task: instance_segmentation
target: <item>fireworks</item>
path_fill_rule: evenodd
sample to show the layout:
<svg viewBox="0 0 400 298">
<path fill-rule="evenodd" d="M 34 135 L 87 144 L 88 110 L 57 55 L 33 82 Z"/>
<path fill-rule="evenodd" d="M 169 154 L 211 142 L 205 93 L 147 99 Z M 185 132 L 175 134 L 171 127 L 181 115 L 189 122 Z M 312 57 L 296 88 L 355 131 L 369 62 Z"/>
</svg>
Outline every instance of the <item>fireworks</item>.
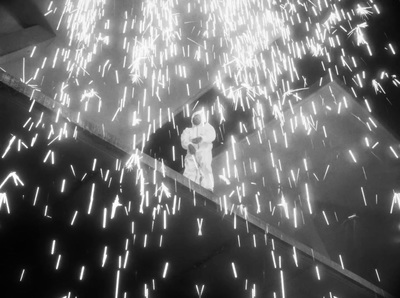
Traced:
<svg viewBox="0 0 400 298">
<path fill-rule="evenodd" d="M 368 36 L 370 20 L 381 13 L 378 5 L 371 0 L 350 8 L 339 1 L 213 1 L 148 0 L 138 3 L 111 4 L 104 0 L 69 0 L 62 4 L 50 3 L 45 14 L 59 32 L 57 44 L 46 53 L 35 47 L 28 58 L 24 58 L 22 81 L 31 86 L 29 117 L 22 126 L 31 137 L 28 143 L 16 134 L 9 135 L 2 154 L 3 161 L 34 150 L 46 139 L 46 146 L 40 150 L 43 167 L 57 168 L 64 160 L 59 147 L 79 139 L 83 128 L 127 154 L 115 159 L 115 169 L 103 167 L 101 158 L 91 157 L 86 169 L 76 164 L 68 164 L 68 173 L 55 178 L 57 192 L 66 196 L 76 188 L 76 183 L 88 184 L 80 194 L 85 207 L 74 207 L 68 218 L 68 226 L 76 230 L 88 215 L 97 221 L 98 228 L 105 233 L 130 216 L 131 232 L 124 249 L 117 258 L 109 246 L 103 245 L 99 262 L 102 268 L 114 266 L 115 297 L 123 297 L 126 274 L 137 261 L 134 252 L 127 246 L 139 243 L 144 252 L 152 250 L 155 242 L 160 250 L 167 247 L 177 219 L 189 207 L 199 208 L 212 202 L 202 203 L 203 196 L 218 204 L 222 216 L 233 217 L 233 229 L 237 234 L 237 246 L 243 250 L 248 244 L 255 250 L 264 246 L 255 233 L 248 239 L 240 234 L 238 219 L 243 219 L 247 233 L 258 221 L 278 226 L 285 232 L 305 230 L 315 216 L 328 228 L 335 227 L 346 215 L 337 216 L 335 210 L 321 208 L 320 204 L 329 194 L 323 187 L 339 177 L 338 169 L 345 168 L 351 173 L 362 173 L 363 183 L 347 189 L 351 195 L 362 197 L 361 206 L 370 208 L 373 195 L 368 184 L 375 179 L 366 156 L 395 162 L 398 158 L 398 142 L 392 138 L 379 138 L 383 128 L 374 118 L 374 102 L 370 96 L 387 95 L 388 82 L 396 88 L 400 84 L 395 74 L 385 70 L 375 74 L 364 66 L 366 57 L 373 59 L 379 50 Z M 207 118 L 219 127 L 222 149 L 214 159 L 215 175 L 220 182 L 212 196 L 167 167 L 171 161 L 152 159 L 142 153 L 157 130 L 171 123 L 170 135 L 182 131 L 181 122 L 176 123 L 177 115 L 189 116 L 194 103 L 206 88 L 212 88 L 219 95 L 207 102 Z M 291 246 L 290 258 L 284 257 L 266 237 L 264 244 L 271 247 L 270 270 L 277 269 L 279 282 L 275 283 L 274 294 L 284 297 L 288 296 L 286 272 L 302 266 L 299 252 L 314 256 L 314 251 Z M 156 281 L 170 281 L 180 268 L 171 260 L 158 260 L 161 273 L 154 273 L 151 279 L 141 280 L 146 298 L 157 288 Z M 232 259 L 227 261 L 231 268 L 224 274 L 233 276 L 235 280 L 246 280 L 245 287 L 253 298 L 259 296 L 258 284 L 247 287 L 246 270 L 239 261 Z M 204 242 L 210 232 L 206 214 L 199 213 L 192 218 L 193 235 Z M 44 198 L 47 186 L 34 186 L 33 207 L 45 205 L 44 215 L 52 219 L 52 198 Z M 56 111 L 53 121 L 34 113 L 37 105 L 47 101 L 39 99 L 37 86 L 54 98 L 45 105 Z M 4 205 L 10 214 L 8 192 L 1 190 L 6 181 L 13 179 L 15 186 L 24 185 L 15 172 L 11 172 L 0 186 L 0 207 Z M 65 254 L 56 252 L 56 240 L 52 240 L 51 255 L 55 256 L 55 270 L 62 271 L 66 267 Z M 326 278 L 319 263 L 334 265 L 317 256 L 313 268 L 316 282 Z M 85 283 L 90 277 L 93 266 L 79 264 L 78 279 Z M 196 283 L 194 287 L 198 297 L 204 297 L 210 288 L 207 283 Z M 389 215 L 400 209 L 400 200 L 394 190 Z M 171 144 L 172 162 L 183 160 L 177 144 Z M 391 41 L 385 43 L 385 51 L 394 57 L 397 52 L 397 45 Z M 151 218 L 150 230 L 142 220 L 140 232 L 132 219 L 140 221 L 140 216 Z M 134 199 L 127 196 L 129 186 L 138 190 Z M 183 197 L 180 188 L 182 184 L 189 187 L 191 192 Z M 20 282 L 29 271 L 24 268 L 19 273 Z M 37 65 L 31 69 L 26 67 L 35 59 Z M 345 271 L 341 254 L 338 254 L 341 268 Z M 242 113 L 245 119 L 230 119 Z M 353 94 L 341 86 L 342 80 Z M 353 95 L 360 105 L 348 99 Z M 336 190 L 339 197 L 345 190 Z"/>
</svg>

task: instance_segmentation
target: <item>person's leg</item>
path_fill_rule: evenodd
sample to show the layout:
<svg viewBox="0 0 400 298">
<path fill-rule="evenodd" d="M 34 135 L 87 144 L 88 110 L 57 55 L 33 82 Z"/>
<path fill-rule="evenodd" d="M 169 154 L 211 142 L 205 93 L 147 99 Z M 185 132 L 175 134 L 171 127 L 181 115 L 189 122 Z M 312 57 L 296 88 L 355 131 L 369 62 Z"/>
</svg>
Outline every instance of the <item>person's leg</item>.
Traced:
<svg viewBox="0 0 400 298">
<path fill-rule="evenodd" d="M 210 149 L 210 152 L 203 152 L 201 160 L 199 162 L 200 171 L 201 175 L 201 180 L 200 184 L 205 188 L 210 190 L 213 191 L 214 187 L 214 178 L 213 176 L 211 162 L 212 164 L 212 154 Z"/>
<path fill-rule="evenodd" d="M 185 158 L 185 169 L 183 175 L 189 179 L 197 183 L 200 183 L 200 178 L 199 169 L 197 164 L 195 160 L 193 155 L 186 155 Z"/>
</svg>

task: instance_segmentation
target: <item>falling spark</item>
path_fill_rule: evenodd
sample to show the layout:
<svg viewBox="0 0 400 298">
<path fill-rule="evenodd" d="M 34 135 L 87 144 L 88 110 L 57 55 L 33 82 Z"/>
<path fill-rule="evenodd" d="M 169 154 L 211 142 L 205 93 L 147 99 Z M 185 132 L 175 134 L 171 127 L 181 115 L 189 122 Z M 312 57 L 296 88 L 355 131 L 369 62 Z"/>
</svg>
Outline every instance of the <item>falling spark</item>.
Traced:
<svg viewBox="0 0 400 298">
<path fill-rule="evenodd" d="M 321 280 L 320 275 L 319 268 L 317 265 L 315 268 L 317 276 L 317 279 L 320 280 Z"/>
<path fill-rule="evenodd" d="M 203 234 L 202 235 L 202 230 L 203 218 L 197 218 L 198 230 L 198 236 L 202 236 Z"/>
<path fill-rule="evenodd" d="M 308 184 L 306 183 L 305 182 L 306 196 L 308 207 L 310 214 L 312 214 L 312 211 L 310 199 L 308 187 Z"/>
<path fill-rule="evenodd" d="M 84 270 L 85 272 L 85 266 L 82 266 L 81 268 L 79 280 L 83 280 Z"/>
<path fill-rule="evenodd" d="M 20 278 L 20 282 L 22 282 L 25 272 L 25 269 L 22 269 L 21 275 Z"/>
<path fill-rule="evenodd" d="M 116 280 L 115 293 L 115 298 L 118 298 L 119 292 L 119 284 L 120 274 L 120 270 L 117 270 Z"/>
<path fill-rule="evenodd" d="M 378 271 L 376 268 L 375 271 L 377 278 L 378 282 L 381 282 L 380 276 Z"/>
<path fill-rule="evenodd" d="M 168 268 L 169 264 L 170 263 L 166 262 L 164 268 L 162 277 L 163 279 L 166 278 Z"/>
<path fill-rule="evenodd" d="M 354 163 L 357 163 L 357 161 L 352 151 L 350 150 L 348 151 Z"/>
<path fill-rule="evenodd" d="M 280 276 L 281 284 L 281 288 L 282 298 L 283 298 L 287 297 L 285 295 L 285 290 L 284 279 L 283 272 L 284 271 L 280 270 Z"/>
<path fill-rule="evenodd" d="M 339 258 L 342 269 L 344 270 L 344 264 L 342 258 L 342 257 L 339 253 Z"/>
<path fill-rule="evenodd" d="M 393 148 L 394 147 L 390 146 L 390 149 L 393 154 L 396 158 L 397 160 L 399 158 L 397 154 Z"/>
<path fill-rule="evenodd" d="M 88 214 L 92 214 L 91 213 L 92 206 L 94 198 L 95 182 L 94 184 L 93 182 L 91 190 L 90 201 L 88 209 Z"/>
<path fill-rule="evenodd" d="M 365 206 L 367 206 L 367 204 L 365 195 L 363 187 L 361 187 L 361 191 L 364 203 Z"/>
<path fill-rule="evenodd" d="M 237 276 L 238 278 L 236 268 L 234 262 L 231 263 L 231 264 L 233 272 L 234 277 L 236 280 Z"/>
</svg>

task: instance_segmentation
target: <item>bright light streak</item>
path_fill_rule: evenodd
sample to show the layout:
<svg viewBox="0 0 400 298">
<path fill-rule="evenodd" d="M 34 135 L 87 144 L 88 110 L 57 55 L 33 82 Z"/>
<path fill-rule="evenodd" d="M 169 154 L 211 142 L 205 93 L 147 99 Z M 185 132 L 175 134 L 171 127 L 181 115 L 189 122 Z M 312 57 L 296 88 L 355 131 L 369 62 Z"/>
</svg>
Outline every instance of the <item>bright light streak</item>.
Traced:
<svg viewBox="0 0 400 298">
<path fill-rule="evenodd" d="M 104 208 L 103 211 L 103 224 L 102 226 L 104 230 L 106 228 L 107 218 L 107 208 Z"/>
<path fill-rule="evenodd" d="M 320 280 L 321 280 L 320 275 L 319 268 L 317 265 L 315 268 L 317 276 L 317 279 Z"/>
<path fill-rule="evenodd" d="M 330 167 L 330 164 L 328 164 L 323 177 L 323 179 L 324 181 L 326 177 Z"/>
<path fill-rule="evenodd" d="M 308 207 L 310 214 L 312 214 L 312 210 L 311 205 L 309 191 L 307 182 L 306 184 L 305 182 L 306 196 Z"/>
<path fill-rule="evenodd" d="M 339 253 L 339 258 L 341 266 L 343 270 L 345 269 L 344 266 L 343 259 L 342 261 L 342 257 Z"/>
<path fill-rule="evenodd" d="M 391 145 L 390 147 L 389 147 L 391 151 L 396 158 L 397 160 L 399 157 Z"/>
<path fill-rule="evenodd" d="M 10 214 L 10 210 L 7 197 L 6 193 L 0 193 L 0 209 L 1 211 L 1 207 L 4 203 L 6 206 L 8 214 Z"/>
<path fill-rule="evenodd" d="M 322 212 L 327 225 L 329 225 L 329 223 L 328 219 L 324 210 Z"/>
<path fill-rule="evenodd" d="M 119 284 L 120 274 L 120 270 L 117 270 L 116 281 L 115 294 L 115 298 L 118 298 L 119 290 Z"/>
<path fill-rule="evenodd" d="M 234 262 L 232 262 L 231 265 L 233 272 L 234 277 L 236 280 L 237 276 L 238 278 L 236 268 Z"/>
<path fill-rule="evenodd" d="M 296 267 L 298 267 L 298 266 L 297 251 L 295 246 L 293 246 L 293 256 L 295 263 Z"/>
<path fill-rule="evenodd" d="M 21 275 L 20 278 L 20 283 L 22 280 L 24 276 L 25 270 L 26 269 L 22 269 Z"/>
<path fill-rule="evenodd" d="M 34 199 L 33 206 L 37 205 L 36 204 L 37 198 L 38 198 L 39 190 L 41 188 L 37 187 L 36 190 Z"/>
<path fill-rule="evenodd" d="M 364 203 L 365 206 L 367 206 L 367 203 L 364 191 L 363 187 L 361 187 L 361 191 Z"/>
<path fill-rule="evenodd" d="M 169 264 L 170 263 L 166 262 L 164 268 L 162 277 L 163 279 L 166 278 L 167 273 Z"/>
<path fill-rule="evenodd" d="M 13 136 L 10 140 L 8 145 L 6 149 L 5 150 L 5 151 L 2 156 L 2 160 L 4 158 L 10 149 L 12 145 L 16 138 L 16 136 Z"/>
<path fill-rule="evenodd" d="M 392 200 L 392 202 L 390 210 L 390 214 L 394 213 L 393 212 L 394 205 L 397 203 L 400 210 L 400 197 L 399 193 L 394 193 Z"/>
<path fill-rule="evenodd" d="M 391 43 L 389 43 L 389 47 L 393 55 L 397 54 L 396 53 Z"/>
<path fill-rule="evenodd" d="M 95 158 L 93 161 L 92 167 L 91 171 L 94 172 L 96 168 L 97 159 Z"/>
<path fill-rule="evenodd" d="M 54 269 L 58 270 L 61 262 L 61 254 L 59 254 L 57 260 L 56 264 L 56 268 Z"/>
<path fill-rule="evenodd" d="M 92 213 L 91 212 L 93 202 L 94 198 L 95 184 L 94 182 L 92 185 L 90 199 L 90 201 L 88 209 L 88 214 Z"/>
<path fill-rule="evenodd" d="M 75 211 L 75 212 L 70 224 L 72 226 L 74 224 L 76 217 L 78 213 L 78 211 Z"/>
<path fill-rule="evenodd" d="M 123 268 L 126 269 L 127 264 L 129 255 L 129 250 L 126 250 L 125 255 Z M 161 245 L 160 246 L 161 248 Z"/>
<path fill-rule="evenodd" d="M 6 182 L 12 178 L 16 187 L 17 186 L 20 184 L 23 186 L 24 186 L 23 182 L 20 179 L 16 173 L 17 172 L 12 172 L 7 175 L 7 176 L 0 185 L 0 189 L 4 186 Z"/>
<path fill-rule="evenodd" d="M 357 163 L 357 161 L 352 151 L 350 150 L 348 151 L 354 163 Z"/>
<path fill-rule="evenodd" d="M 283 272 L 284 271 L 280 270 L 280 276 L 281 284 L 281 288 L 282 298 L 283 298 L 287 297 L 285 295 L 285 288 L 284 279 Z"/>
<path fill-rule="evenodd" d="M 197 293 L 199 298 L 201 298 L 202 295 L 204 290 L 205 286 L 204 284 L 200 286 L 202 287 L 200 289 L 199 287 L 197 284 L 195 285 Z"/>
<path fill-rule="evenodd" d="M 371 113 L 372 111 L 369 104 L 367 99 L 365 99 L 365 104 L 369 112 Z"/>
<path fill-rule="evenodd" d="M 57 240 L 53 240 L 52 242 L 51 251 L 51 255 L 53 255 L 55 251 L 56 241 Z"/>
<path fill-rule="evenodd" d="M 65 188 L 65 179 L 63 179 L 62 182 L 61 189 L 61 193 L 63 193 Z"/>
<path fill-rule="evenodd" d="M 107 259 L 107 246 L 104 247 L 102 262 L 102 266 L 103 268 Z"/>
<path fill-rule="evenodd" d="M 111 216 L 110 218 L 113 219 L 115 215 L 116 209 L 121 206 L 123 205 L 119 202 L 119 197 L 117 194 L 112 205 Z"/>
<path fill-rule="evenodd" d="M 375 271 L 378 282 L 381 282 L 380 276 L 378 271 L 376 268 Z"/>
<path fill-rule="evenodd" d="M 197 218 L 198 230 L 198 236 L 202 236 L 203 234 L 202 235 L 202 230 L 203 218 Z"/>
<path fill-rule="evenodd" d="M 82 266 L 81 268 L 79 280 L 83 280 L 84 270 L 85 272 L 85 266 Z"/>
</svg>

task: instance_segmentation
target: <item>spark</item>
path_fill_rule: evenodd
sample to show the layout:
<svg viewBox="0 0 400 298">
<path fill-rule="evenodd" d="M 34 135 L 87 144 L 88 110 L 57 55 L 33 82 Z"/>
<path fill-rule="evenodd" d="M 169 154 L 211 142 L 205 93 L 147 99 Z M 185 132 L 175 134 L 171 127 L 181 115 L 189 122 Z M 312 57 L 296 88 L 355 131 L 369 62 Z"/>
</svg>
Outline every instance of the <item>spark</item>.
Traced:
<svg viewBox="0 0 400 298">
<path fill-rule="evenodd" d="M 380 276 L 378 271 L 375 267 L 375 271 L 378 282 L 381 282 Z"/>
<path fill-rule="evenodd" d="M 345 269 L 344 266 L 343 260 L 341 255 L 339 253 L 339 258 L 341 266 L 343 270 Z"/>
<path fill-rule="evenodd" d="M 391 43 L 389 43 L 389 47 L 393 55 L 397 54 L 396 53 Z"/>
<path fill-rule="evenodd" d="M 94 182 L 92 185 L 90 197 L 90 201 L 88 209 L 88 214 L 92 213 L 91 212 L 93 202 L 94 198 L 95 184 Z"/>
<path fill-rule="evenodd" d="M 369 26 L 368 25 L 366 22 L 362 22 L 364 23 L 359 24 L 348 33 L 348 36 L 350 36 L 355 33 L 356 33 L 357 46 L 358 45 L 363 44 L 367 44 L 367 42 L 363 33 L 362 30 L 363 29 Z"/>
<path fill-rule="evenodd" d="M 195 285 L 196 291 L 197 293 L 199 298 L 201 298 L 202 295 L 204 291 L 205 285 L 203 284 L 201 285 L 201 289 L 197 284 Z"/>
<path fill-rule="evenodd" d="M 13 136 L 10 140 L 8 145 L 6 149 L 5 150 L 5 151 L 2 156 L 2 160 L 4 158 L 10 149 L 12 145 L 16 138 L 16 136 Z"/>
<path fill-rule="evenodd" d="M 117 194 L 112 205 L 111 215 L 110 218 L 113 219 L 115 215 L 116 209 L 121 206 L 122 206 L 122 205 L 119 200 L 119 196 Z"/>
<path fill-rule="evenodd" d="M 7 197 L 6 193 L 1 193 L 0 191 L 0 209 L 1 211 L 1 207 L 3 204 L 6 205 L 7 210 L 8 214 L 10 214 L 10 210 Z"/>
<path fill-rule="evenodd" d="M 83 280 L 84 270 L 85 272 L 85 266 L 82 266 L 81 268 L 79 280 Z"/>
<path fill-rule="evenodd" d="M 133 169 L 134 167 L 139 165 L 141 157 L 136 153 L 135 153 L 130 156 L 125 165 L 125 167 L 129 170 Z"/>
<path fill-rule="evenodd" d="M 348 150 L 349 153 L 354 163 L 357 163 L 357 161 L 352 151 L 350 150 Z"/>
<path fill-rule="evenodd" d="M 288 205 L 287 205 L 284 195 L 282 193 L 281 199 L 281 203 L 277 205 L 279 206 L 282 206 L 286 217 L 288 220 L 289 218 Z"/>
<path fill-rule="evenodd" d="M 317 265 L 315 268 L 317 276 L 317 279 L 320 280 L 321 280 L 320 275 L 319 268 Z"/>
<path fill-rule="evenodd" d="M 164 268 L 162 276 L 163 279 L 166 278 L 167 273 L 169 264 L 170 263 L 166 262 Z"/>
<path fill-rule="evenodd" d="M 37 187 L 36 190 L 34 199 L 33 206 L 37 205 L 36 204 L 37 198 L 38 198 L 39 190 L 41 188 Z"/>
<path fill-rule="evenodd" d="M 25 269 L 22 269 L 21 275 L 20 278 L 20 282 L 21 282 L 23 278 L 25 273 Z"/>
<path fill-rule="evenodd" d="M 371 11 L 372 7 L 368 6 L 366 7 L 362 6 L 359 4 L 358 3 L 356 10 L 357 14 L 361 16 L 363 18 L 369 18 L 367 17 L 373 14 L 373 12 Z"/>
<path fill-rule="evenodd" d="M 390 147 L 389 147 L 391 151 L 396 158 L 397 160 L 399 157 L 396 152 L 391 145 Z"/>
<path fill-rule="evenodd" d="M 236 268 L 234 262 L 232 262 L 231 265 L 233 272 L 234 277 L 236 280 L 237 276 L 238 278 Z"/>
<path fill-rule="evenodd" d="M 102 262 L 102 266 L 103 268 L 107 259 L 107 246 L 104 247 Z"/>
<path fill-rule="evenodd" d="M 285 295 L 285 288 L 284 279 L 283 272 L 284 271 L 280 270 L 280 276 L 281 284 L 281 288 L 282 298 L 283 298 L 287 297 Z"/>
<path fill-rule="evenodd" d="M 56 268 L 54 269 L 58 270 L 61 262 L 61 254 L 59 254 L 57 260 L 56 264 Z"/>
<path fill-rule="evenodd" d="M 203 234 L 202 235 L 202 230 L 203 218 L 197 218 L 198 230 L 198 236 L 202 236 Z"/>
<path fill-rule="evenodd" d="M 361 191 L 364 203 L 365 206 L 367 206 L 367 204 L 365 195 L 363 187 L 361 187 Z"/>
<path fill-rule="evenodd" d="M 393 212 L 394 205 L 397 203 L 400 210 L 400 194 L 398 193 L 394 193 L 392 200 L 390 211 L 390 214 L 394 213 Z"/>
<path fill-rule="evenodd" d="M 374 89 L 376 94 L 379 93 L 381 93 L 386 94 L 386 93 L 380 83 L 378 82 L 374 79 L 372 81 L 372 85 Z"/>
<path fill-rule="evenodd" d="M 311 205 L 310 198 L 309 194 L 308 185 L 309 184 L 305 183 L 306 195 L 307 202 L 310 214 L 312 214 L 312 210 Z"/>
<path fill-rule="evenodd" d="M 115 298 L 118 298 L 119 290 L 119 284 L 120 274 L 120 270 L 117 270 L 116 281 L 115 294 Z"/>
<path fill-rule="evenodd" d="M 78 211 L 76 211 L 75 210 L 74 215 L 71 221 L 70 225 L 72 226 L 74 223 L 76 219 L 76 217 L 78 213 Z"/>
</svg>

